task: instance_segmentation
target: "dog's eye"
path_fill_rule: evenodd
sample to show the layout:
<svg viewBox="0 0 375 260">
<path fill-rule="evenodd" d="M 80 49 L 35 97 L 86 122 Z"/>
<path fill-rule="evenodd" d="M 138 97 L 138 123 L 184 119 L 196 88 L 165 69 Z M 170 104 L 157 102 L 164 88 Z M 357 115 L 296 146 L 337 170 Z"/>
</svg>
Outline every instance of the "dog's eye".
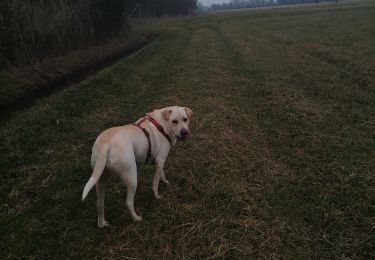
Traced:
<svg viewBox="0 0 375 260">
<path fill-rule="evenodd" d="M 183 118 L 183 120 L 185 123 L 188 119 L 187 118 Z"/>
<path fill-rule="evenodd" d="M 178 120 L 173 120 L 172 123 L 177 124 L 178 122 Z"/>
</svg>

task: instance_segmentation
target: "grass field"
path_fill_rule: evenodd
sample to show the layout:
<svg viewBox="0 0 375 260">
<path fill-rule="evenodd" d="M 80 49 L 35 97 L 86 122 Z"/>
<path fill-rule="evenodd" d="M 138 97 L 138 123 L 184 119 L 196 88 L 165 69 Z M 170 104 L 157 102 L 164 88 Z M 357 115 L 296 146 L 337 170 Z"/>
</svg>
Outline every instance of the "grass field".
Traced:
<svg viewBox="0 0 375 260">
<path fill-rule="evenodd" d="M 375 2 L 344 3 L 329 5 L 214 13 L 159 23 L 169 31 L 149 46 L 83 82 L 37 102 L 33 107 L 15 116 L 0 129 L 1 201 L 0 231 L 1 235 L 0 258 L 142 258 L 285 258 L 374 258 L 375 86 Z M 125 188 L 116 180 L 110 181 L 106 201 L 106 216 L 112 227 L 105 229 L 97 229 L 95 192 L 90 193 L 84 204 L 80 200 L 83 187 L 91 174 L 90 165 L 91 147 L 98 133 L 109 127 L 133 122 L 149 110 L 175 104 L 192 107 L 195 113 L 191 125 L 193 138 L 173 148 L 165 169 L 171 186 L 160 185 L 162 200 L 157 202 L 151 193 L 152 168 L 140 166 L 136 208 L 144 218 L 142 223 L 132 223 L 125 205 Z"/>
</svg>

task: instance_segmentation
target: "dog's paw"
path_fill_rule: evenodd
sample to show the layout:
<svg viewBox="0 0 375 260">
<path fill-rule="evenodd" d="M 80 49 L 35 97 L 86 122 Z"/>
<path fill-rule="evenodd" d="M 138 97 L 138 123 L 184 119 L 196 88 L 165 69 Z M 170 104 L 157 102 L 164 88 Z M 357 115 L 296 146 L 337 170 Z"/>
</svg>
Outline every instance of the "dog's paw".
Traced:
<svg viewBox="0 0 375 260">
<path fill-rule="evenodd" d="M 101 228 L 110 227 L 110 226 L 109 222 L 105 221 L 101 222 L 103 223 L 98 223 L 98 227 Z"/>
<path fill-rule="evenodd" d="M 162 196 L 157 194 L 156 196 L 155 194 L 155 199 L 160 200 L 162 199 Z"/>
<path fill-rule="evenodd" d="M 144 219 L 140 216 L 134 216 L 133 219 L 134 222 L 139 222 L 143 220 Z"/>
</svg>

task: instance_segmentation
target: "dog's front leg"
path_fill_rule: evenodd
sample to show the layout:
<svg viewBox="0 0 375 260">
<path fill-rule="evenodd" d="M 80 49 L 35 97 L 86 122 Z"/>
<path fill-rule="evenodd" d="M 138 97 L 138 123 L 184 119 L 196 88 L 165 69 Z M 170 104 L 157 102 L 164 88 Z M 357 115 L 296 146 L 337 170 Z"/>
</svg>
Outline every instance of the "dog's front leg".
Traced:
<svg viewBox="0 0 375 260">
<path fill-rule="evenodd" d="M 160 179 L 160 177 L 164 175 L 163 170 L 164 163 L 157 163 L 156 161 L 155 167 L 155 171 L 153 179 L 153 189 L 154 195 L 156 199 L 161 199 L 161 197 L 158 192 L 158 187 Z"/>
</svg>

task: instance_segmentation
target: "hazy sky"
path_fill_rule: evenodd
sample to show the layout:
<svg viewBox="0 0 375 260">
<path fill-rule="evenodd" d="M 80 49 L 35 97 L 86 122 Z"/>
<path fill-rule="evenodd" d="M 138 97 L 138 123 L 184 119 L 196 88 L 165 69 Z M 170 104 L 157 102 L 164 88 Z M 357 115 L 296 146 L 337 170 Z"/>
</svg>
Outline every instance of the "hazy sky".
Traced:
<svg viewBox="0 0 375 260">
<path fill-rule="evenodd" d="M 211 6 L 211 4 L 216 3 L 230 2 L 230 0 L 198 0 L 198 2 L 200 2 L 206 6 Z"/>
</svg>

